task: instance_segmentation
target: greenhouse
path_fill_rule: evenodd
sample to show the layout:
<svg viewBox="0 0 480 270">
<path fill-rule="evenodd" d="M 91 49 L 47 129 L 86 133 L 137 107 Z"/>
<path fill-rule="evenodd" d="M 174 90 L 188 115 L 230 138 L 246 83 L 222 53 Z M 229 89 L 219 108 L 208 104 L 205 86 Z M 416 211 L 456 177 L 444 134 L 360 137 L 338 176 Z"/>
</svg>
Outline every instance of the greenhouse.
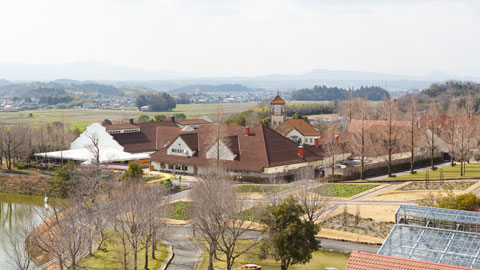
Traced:
<svg viewBox="0 0 480 270">
<path fill-rule="evenodd" d="M 395 214 L 395 224 L 404 224 L 437 228 L 470 232 L 480 233 L 480 213 L 478 212 L 438 208 L 407 205 L 401 205 L 397 210 Z"/>
<path fill-rule="evenodd" d="M 384 255 L 416 260 L 473 268 L 480 268 L 480 234 L 434 228 L 416 226 L 401 224 L 395 224 L 386 240 L 378 252 L 379 255 Z"/>
</svg>

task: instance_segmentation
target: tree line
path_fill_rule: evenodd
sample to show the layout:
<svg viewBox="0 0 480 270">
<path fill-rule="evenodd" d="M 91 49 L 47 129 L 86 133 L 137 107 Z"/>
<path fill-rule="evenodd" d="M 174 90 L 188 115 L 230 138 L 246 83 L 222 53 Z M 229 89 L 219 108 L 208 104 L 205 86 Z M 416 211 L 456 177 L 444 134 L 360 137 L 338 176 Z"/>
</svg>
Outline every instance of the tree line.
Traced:
<svg viewBox="0 0 480 270">
<path fill-rule="evenodd" d="M 294 91 L 291 98 L 292 100 L 303 101 L 322 101 L 345 100 L 350 96 L 361 98 L 365 98 L 372 101 L 380 101 L 383 96 L 390 97 L 389 92 L 382 88 L 377 86 L 362 87 L 358 89 L 352 90 L 337 87 L 333 87 L 321 86 L 316 85 L 311 89 L 302 89 Z"/>
<path fill-rule="evenodd" d="M 139 109 L 144 106 L 148 106 L 148 110 L 151 111 L 170 111 L 176 107 L 176 100 L 166 92 L 161 92 L 157 94 L 140 95 L 137 97 L 135 102 L 138 109 Z"/>
</svg>

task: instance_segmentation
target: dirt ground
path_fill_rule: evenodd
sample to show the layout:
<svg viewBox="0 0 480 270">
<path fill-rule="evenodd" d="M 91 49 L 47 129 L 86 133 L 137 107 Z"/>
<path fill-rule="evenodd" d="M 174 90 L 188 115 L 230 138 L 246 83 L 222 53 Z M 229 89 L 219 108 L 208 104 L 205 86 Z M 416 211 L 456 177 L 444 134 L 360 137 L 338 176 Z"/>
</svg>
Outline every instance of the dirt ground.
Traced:
<svg viewBox="0 0 480 270">
<path fill-rule="evenodd" d="M 361 201 L 398 201 L 400 202 L 407 201 L 411 202 L 420 200 L 426 197 L 430 192 L 436 195 L 445 193 L 445 191 L 443 190 L 399 190 L 403 187 L 409 184 L 411 182 L 406 182 L 406 183 L 394 186 L 383 191 L 377 194 L 374 194 L 361 199 Z M 464 190 L 455 190 L 452 192 L 456 195 L 458 195 L 470 192 L 480 186 L 480 182 L 477 183 Z"/>
<path fill-rule="evenodd" d="M 367 243 L 374 244 L 382 244 L 384 241 L 384 239 L 370 236 L 361 235 L 353 233 L 336 230 L 326 229 L 322 228 L 318 234 L 316 235 L 319 237 L 331 239 L 340 239 L 348 241 Z"/>
</svg>

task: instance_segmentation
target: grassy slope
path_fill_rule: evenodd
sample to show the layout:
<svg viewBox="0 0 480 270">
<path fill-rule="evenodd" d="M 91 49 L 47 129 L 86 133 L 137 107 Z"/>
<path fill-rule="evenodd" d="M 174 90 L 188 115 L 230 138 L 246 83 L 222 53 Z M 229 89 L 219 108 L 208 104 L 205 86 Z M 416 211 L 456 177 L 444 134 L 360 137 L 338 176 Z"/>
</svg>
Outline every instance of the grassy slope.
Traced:
<svg viewBox="0 0 480 270">
<path fill-rule="evenodd" d="M 322 196 L 339 197 L 350 197 L 370 189 L 377 187 L 379 185 L 371 184 L 327 184 L 327 186 L 322 186 L 316 189 L 315 192 L 320 192 Z"/>
<path fill-rule="evenodd" d="M 460 176 L 460 168 L 459 164 L 454 167 L 448 166 L 440 168 L 434 171 L 428 169 L 429 178 L 430 180 L 435 179 L 440 179 L 440 174 L 443 170 L 443 179 L 467 178 L 480 178 L 480 163 L 471 163 L 466 165 L 466 172 L 465 176 Z M 408 174 L 399 176 L 392 178 L 386 178 L 383 180 L 425 180 L 426 171 L 422 171 L 415 174 Z"/>
<path fill-rule="evenodd" d="M 93 256 L 84 258 L 81 262 L 82 269 L 97 270 L 107 270 L 122 269 L 121 265 L 118 258 L 121 246 L 118 238 L 116 238 L 116 233 L 112 230 L 107 230 L 106 234 L 108 238 L 106 242 L 107 251 L 96 251 Z M 166 245 L 160 242 L 159 241 L 158 250 L 156 253 L 157 260 L 153 260 L 151 257 L 151 250 L 149 250 L 149 269 L 160 269 L 161 264 L 165 260 L 167 256 Z M 138 264 L 137 269 L 144 269 L 144 251 L 143 249 L 138 252 Z M 129 268 L 131 269 L 131 265 Z"/>
<path fill-rule="evenodd" d="M 240 193 L 254 193 L 252 192 L 261 193 L 274 193 L 283 191 L 292 188 L 291 186 L 273 185 L 251 185 L 247 184 L 245 185 L 240 185 L 235 187 L 235 191 L 239 192 Z"/>
<path fill-rule="evenodd" d="M 345 268 L 348 260 L 349 254 L 347 253 L 336 252 L 320 250 L 313 253 L 313 257 L 311 261 L 304 265 L 295 265 L 288 268 L 292 270 L 320 270 L 326 267 L 334 267 L 340 270 Z M 240 269 L 240 266 L 249 263 L 260 265 L 263 270 L 276 270 L 280 269 L 280 264 L 270 257 L 266 259 L 259 259 L 257 255 L 260 254 L 259 247 L 255 247 L 246 254 L 238 258 L 235 263 L 233 269 Z M 214 264 L 214 268 L 218 270 L 226 269 L 225 262 L 215 261 Z M 208 261 L 208 254 L 204 253 L 201 269 L 207 269 Z M 238 247 L 238 251 L 247 245 L 245 244 L 251 243 L 251 241 L 241 241 Z M 222 255 L 219 252 L 218 255 Z M 223 259 L 223 256 L 219 257 Z"/>
<path fill-rule="evenodd" d="M 186 220 L 190 219 L 188 212 L 192 203 L 191 202 L 183 201 L 178 201 L 171 204 L 171 212 L 169 218 L 179 220 Z"/>
</svg>

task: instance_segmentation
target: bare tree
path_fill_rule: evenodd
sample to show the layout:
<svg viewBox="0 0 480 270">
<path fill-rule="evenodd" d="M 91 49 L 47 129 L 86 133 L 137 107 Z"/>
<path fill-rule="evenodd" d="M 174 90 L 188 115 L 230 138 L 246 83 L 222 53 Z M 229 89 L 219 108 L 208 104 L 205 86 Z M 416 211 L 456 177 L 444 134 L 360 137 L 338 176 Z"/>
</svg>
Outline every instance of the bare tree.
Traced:
<svg viewBox="0 0 480 270">
<path fill-rule="evenodd" d="M 428 129 L 429 127 L 430 131 L 428 134 L 427 132 L 427 138 L 428 138 L 427 142 L 430 152 L 431 166 L 432 170 L 435 170 L 435 166 L 434 162 L 436 146 L 435 137 L 437 136 L 438 130 L 437 132 L 437 127 L 438 110 L 436 100 L 432 99 L 428 110 L 429 118 Z"/>
<path fill-rule="evenodd" d="M 386 124 L 381 126 L 381 133 L 379 137 L 382 141 L 381 148 L 382 146 L 383 153 L 386 157 L 387 166 L 388 170 L 388 176 L 391 177 L 392 175 L 392 157 L 395 151 L 397 151 L 399 146 L 401 142 L 401 135 L 395 127 L 395 122 L 398 117 L 398 108 L 396 100 L 392 100 L 384 96 L 382 103 L 381 110 L 381 118 L 386 121 Z"/>
<path fill-rule="evenodd" d="M 361 115 L 361 127 L 360 132 L 352 133 L 352 146 L 354 154 L 358 156 L 360 160 L 360 179 L 364 179 L 364 172 L 365 162 L 367 157 L 368 149 L 372 146 L 372 142 L 370 132 L 367 128 L 365 123 L 369 117 L 370 113 L 368 105 L 368 101 L 364 98 L 358 105 Z"/>
<path fill-rule="evenodd" d="M 325 181 L 318 185 L 318 182 L 312 181 L 304 181 L 301 186 L 298 193 L 296 194 L 296 198 L 302 206 L 305 212 L 305 218 L 306 220 L 314 222 L 328 209 L 329 205 L 327 197 L 325 196 L 328 183 L 328 181 Z"/>
<path fill-rule="evenodd" d="M 415 94 L 410 94 L 410 100 L 408 110 L 408 116 L 409 120 L 408 133 L 409 140 L 408 140 L 408 145 L 410 149 L 410 173 L 413 174 L 415 173 L 414 168 L 415 162 L 415 158 L 417 143 L 417 139 L 420 131 L 418 127 L 418 111 L 417 98 Z"/>
<path fill-rule="evenodd" d="M 2 125 L 0 128 L 0 150 L 2 154 L 5 159 L 8 171 L 12 170 L 12 166 L 13 160 L 17 155 L 18 157 L 18 152 L 24 144 L 25 132 L 24 127 L 15 125 L 11 126 Z"/>
<path fill-rule="evenodd" d="M 448 109 L 448 118 L 446 122 L 444 127 L 441 132 L 445 141 L 448 145 L 448 149 L 451 159 L 451 165 L 453 168 L 456 154 L 456 146 L 457 140 L 456 142 L 457 127 L 458 123 L 456 122 L 458 111 L 458 106 L 456 100 L 452 99 L 449 104 Z"/>
<path fill-rule="evenodd" d="M 331 123 L 329 129 L 323 133 L 325 134 L 323 144 L 322 146 L 324 150 L 327 157 L 328 157 L 326 160 L 331 169 L 331 177 L 335 178 L 335 165 L 337 161 L 337 157 L 343 152 L 344 145 L 340 141 L 339 133 L 336 127 L 336 123 Z"/>
<path fill-rule="evenodd" d="M 209 262 L 208 269 L 213 269 L 213 258 L 220 259 L 216 255 L 217 250 L 224 254 L 227 269 L 230 270 L 238 257 L 244 254 L 253 247 L 253 244 L 239 250 L 238 241 L 243 234 L 250 229 L 254 221 L 242 221 L 243 213 L 247 206 L 243 201 L 238 198 L 233 188 L 233 183 L 227 179 L 226 172 L 221 168 L 211 168 L 208 174 L 203 175 L 203 179 L 195 183 L 192 187 L 191 197 L 192 201 L 192 215 L 194 227 L 208 244 Z"/>
<path fill-rule="evenodd" d="M 51 215 L 43 213 L 41 216 L 42 222 L 32 234 L 32 242 L 35 248 L 37 248 L 50 256 L 52 256 L 56 259 L 60 269 L 63 270 L 67 265 L 69 269 L 78 269 L 78 262 L 82 256 L 88 249 L 88 243 L 87 226 L 82 219 L 82 210 L 77 206 L 71 205 L 67 208 L 60 207 L 53 205 L 51 208 L 53 212 Z"/>
</svg>

